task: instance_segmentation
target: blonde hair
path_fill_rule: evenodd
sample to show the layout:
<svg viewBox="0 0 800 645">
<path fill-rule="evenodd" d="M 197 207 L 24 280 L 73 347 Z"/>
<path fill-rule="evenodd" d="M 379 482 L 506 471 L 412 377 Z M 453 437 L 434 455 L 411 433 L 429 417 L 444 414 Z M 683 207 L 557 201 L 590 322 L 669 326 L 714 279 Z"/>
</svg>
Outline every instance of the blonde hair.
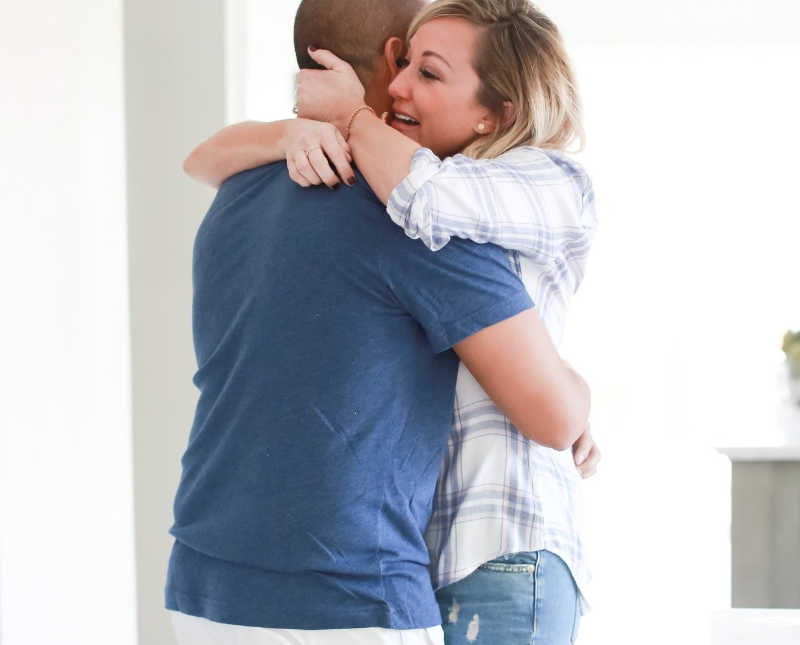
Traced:
<svg viewBox="0 0 800 645">
<path fill-rule="evenodd" d="M 410 24 L 408 35 L 409 40 L 422 25 L 437 18 L 456 17 L 464 19 L 480 28 L 481 34 L 473 66 L 480 80 L 477 100 L 498 116 L 498 126 L 492 133 L 478 137 L 461 152 L 471 158 L 493 158 L 521 144 L 562 151 L 575 141 L 579 150 L 583 147 L 584 135 L 581 105 L 574 77 L 558 30 L 554 23 L 527 0 L 436 0 L 421 11 Z M 513 107 L 511 118 L 504 120 L 504 101 L 509 101 Z"/>
</svg>

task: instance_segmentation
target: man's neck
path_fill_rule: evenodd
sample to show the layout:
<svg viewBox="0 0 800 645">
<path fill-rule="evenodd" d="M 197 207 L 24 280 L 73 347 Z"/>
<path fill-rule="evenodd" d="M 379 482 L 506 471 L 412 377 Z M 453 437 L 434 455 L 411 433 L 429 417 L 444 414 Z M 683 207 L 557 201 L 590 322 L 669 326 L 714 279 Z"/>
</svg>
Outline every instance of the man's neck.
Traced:
<svg viewBox="0 0 800 645">
<path fill-rule="evenodd" d="M 375 73 L 372 77 L 370 82 L 365 88 L 365 103 L 374 110 L 379 117 L 384 112 L 390 110 L 391 102 L 387 89 L 388 83 L 384 82 L 385 72 L 382 70 Z"/>
</svg>

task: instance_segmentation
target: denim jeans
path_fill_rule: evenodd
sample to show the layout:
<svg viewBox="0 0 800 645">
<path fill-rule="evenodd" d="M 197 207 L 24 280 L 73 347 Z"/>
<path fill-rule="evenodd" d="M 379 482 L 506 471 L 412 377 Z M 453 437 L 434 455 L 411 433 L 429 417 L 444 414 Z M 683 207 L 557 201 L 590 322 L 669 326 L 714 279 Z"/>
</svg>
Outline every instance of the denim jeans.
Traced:
<svg viewBox="0 0 800 645">
<path fill-rule="evenodd" d="M 568 645 L 575 642 L 580 615 L 577 587 L 567 566 L 559 557 L 547 550 L 507 555 L 486 563 L 465 578 L 436 592 L 441 612 L 446 645 Z"/>
</svg>

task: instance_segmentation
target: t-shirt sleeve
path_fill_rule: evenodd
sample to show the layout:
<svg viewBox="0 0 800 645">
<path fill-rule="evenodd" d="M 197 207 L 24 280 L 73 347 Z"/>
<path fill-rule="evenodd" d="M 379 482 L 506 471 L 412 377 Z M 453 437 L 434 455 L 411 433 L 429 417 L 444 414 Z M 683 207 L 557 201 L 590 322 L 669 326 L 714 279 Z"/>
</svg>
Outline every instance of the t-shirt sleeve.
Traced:
<svg viewBox="0 0 800 645">
<path fill-rule="evenodd" d="M 435 352 L 442 352 L 482 329 L 502 321 L 532 307 L 533 303 L 519 278 L 513 271 L 506 251 L 492 244 L 479 245 L 469 241 L 457 239 L 438 252 L 431 251 L 419 243 L 405 244 L 389 253 L 383 259 L 383 271 L 392 292 L 399 302 L 422 327 Z"/>
</svg>

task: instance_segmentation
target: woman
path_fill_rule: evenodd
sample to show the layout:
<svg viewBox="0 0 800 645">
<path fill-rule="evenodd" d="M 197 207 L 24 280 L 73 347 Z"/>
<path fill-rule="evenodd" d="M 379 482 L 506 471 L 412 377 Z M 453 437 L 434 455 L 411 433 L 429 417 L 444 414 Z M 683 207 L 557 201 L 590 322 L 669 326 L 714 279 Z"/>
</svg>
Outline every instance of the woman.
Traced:
<svg viewBox="0 0 800 645">
<path fill-rule="evenodd" d="M 216 185 L 232 173 L 286 156 L 290 175 L 300 185 L 339 183 L 327 160 L 351 157 L 392 218 L 410 237 L 419 237 L 432 251 L 443 247 L 453 235 L 506 247 L 554 341 L 558 341 L 567 304 L 580 283 L 595 223 L 591 186 L 584 170 L 558 152 L 582 135 L 579 103 L 557 27 L 525 0 L 438 0 L 419 13 L 409 31 L 408 53 L 397 62 L 401 69 L 389 88 L 394 112 L 388 124 L 364 104 L 364 89 L 351 67 L 325 50 L 310 51 L 311 57 L 329 71 L 304 70 L 298 77 L 297 111 L 300 117 L 333 123 L 335 136 L 319 124 L 297 121 L 285 129 L 265 125 L 259 150 L 241 148 L 235 128 L 254 129 L 254 124 L 229 127 L 198 148 L 184 164 L 188 173 Z M 455 426 L 440 477 L 427 537 L 431 555 L 431 571 L 448 644 L 482 641 L 492 643 L 565 643 L 574 640 L 588 579 L 579 521 L 580 474 L 592 474 L 600 455 L 588 430 L 568 454 L 541 446 L 518 433 L 462 366 L 457 383 Z M 349 184 L 357 178 L 346 163 L 335 163 L 341 179 Z"/>
</svg>

